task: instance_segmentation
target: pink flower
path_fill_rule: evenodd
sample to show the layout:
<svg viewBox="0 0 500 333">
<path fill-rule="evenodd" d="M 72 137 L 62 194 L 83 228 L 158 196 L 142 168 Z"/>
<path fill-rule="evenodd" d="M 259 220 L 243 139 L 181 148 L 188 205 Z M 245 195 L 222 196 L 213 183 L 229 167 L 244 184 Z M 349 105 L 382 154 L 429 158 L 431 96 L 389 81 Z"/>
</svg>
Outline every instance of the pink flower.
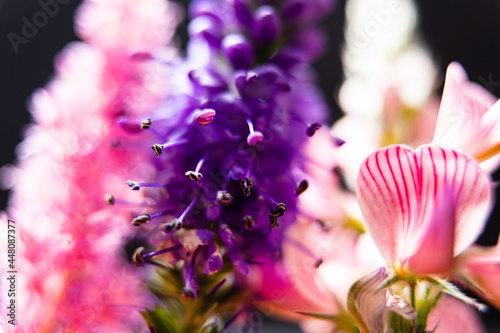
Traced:
<svg viewBox="0 0 500 333">
<path fill-rule="evenodd" d="M 375 332 L 392 332 L 390 316 L 394 313 L 404 318 L 413 320 L 417 317 L 417 313 L 407 301 L 392 293 L 392 291 L 386 288 L 381 288 L 384 283 L 388 278 L 388 274 L 385 268 L 379 268 L 379 269 L 364 277 L 355 283 L 349 292 L 348 307 L 349 312 L 362 333 Z"/>
<path fill-rule="evenodd" d="M 350 290 L 348 305 L 349 312 L 361 331 L 362 332 L 404 332 L 409 331 L 402 318 L 407 319 L 418 325 L 425 324 L 426 332 L 434 332 L 438 333 L 457 332 L 485 332 L 484 328 L 476 309 L 459 300 L 447 295 L 439 295 L 437 291 L 432 291 L 425 283 L 418 286 L 416 292 L 418 300 L 415 309 L 411 306 L 409 301 L 405 299 L 405 287 L 400 285 L 387 288 L 383 286 L 390 277 L 385 268 L 380 268 L 355 283 Z M 428 309 L 435 300 L 439 300 L 437 304 Z M 395 320 L 394 315 L 401 316 L 401 320 Z"/>
<path fill-rule="evenodd" d="M 363 163 L 358 176 L 357 195 L 367 228 L 385 259 L 393 265 L 396 269 L 417 274 L 441 274 L 451 270 L 453 263 L 453 258 L 474 242 L 483 228 L 491 206 L 491 183 L 487 176 L 479 167 L 476 162 L 465 155 L 454 151 L 429 145 L 420 147 L 414 150 L 402 145 L 393 145 L 377 151 L 369 156 Z"/>
<path fill-rule="evenodd" d="M 136 1 L 88 1 L 81 8 L 79 24 L 80 32 L 89 43 L 72 43 L 56 59 L 56 76 L 47 86 L 34 94 L 31 107 L 35 123 L 26 131 L 26 138 L 19 148 L 19 165 L 6 170 L 4 182 L 14 189 L 8 213 L 18 224 L 20 237 L 18 258 L 19 266 L 19 325 L 26 332 L 45 332 L 138 331 L 144 324 L 138 311 L 150 303 L 143 280 L 146 271 L 141 271 L 127 261 L 124 245 L 136 230 L 129 224 L 131 211 L 107 204 L 104 195 L 110 192 L 118 196 L 112 200 L 117 204 L 129 202 L 130 207 L 149 205 L 136 193 L 132 193 L 125 183 L 126 179 L 150 175 L 153 169 L 143 162 L 149 152 L 141 146 L 148 147 L 149 143 L 136 140 L 136 134 L 127 133 L 118 125 L 122 116 L 141 119 L 146 111 L 157 103 L 166 88 L 152 65 L 131 61 L 131 52 L 157 52 L 168 49 L 167 44 L 176 21 L 168 11 L 169 5 L 160 0 L 142 1 L 138 11 Z M 105 27 L 111 16 L 114 22 L 104 30 L 94 30 Z"/>
<path fill-rule="evenodd" d="M 497 243 L 497 245 L 489 248 L 485 247 L 475 247 L 462 254 L 460 264 L 460 275 L 466 278 L 468 282 L 473 284 L 472 290 L 476 291 L 481 296 L 487 301 L 499 309 L 500 309 L 500 243 Z"/>
<path fill-rule="evenodd" d="M 495 103 L 498 99 L 481 86 L 473 82 L 469 82 L 466 73 L 460 64 L 455 62 L 450 64 L 447 71 L 445 84 L 437 121 L 433 142 L 442 148 L 450 148 L 464 153 L 482 162 L 498 154 L 500 150 L 500 103 Z M 486 171 L 492 171 L 498 166 L 499 158 L 480 164 Z"/>
<path fill-rule="evenodd" d="M 427 325 L 426 330 L 431 331 L 435 329 L 434 333 L 468 333 L 472 332 L 477 333 L 486 332 L 486 331 L 477 312 L 477 310 L 463 302 L 448 296 L 444 296 L 439 302 L 435 308 L 431 311 L 427 320 Z"/>
</svg>

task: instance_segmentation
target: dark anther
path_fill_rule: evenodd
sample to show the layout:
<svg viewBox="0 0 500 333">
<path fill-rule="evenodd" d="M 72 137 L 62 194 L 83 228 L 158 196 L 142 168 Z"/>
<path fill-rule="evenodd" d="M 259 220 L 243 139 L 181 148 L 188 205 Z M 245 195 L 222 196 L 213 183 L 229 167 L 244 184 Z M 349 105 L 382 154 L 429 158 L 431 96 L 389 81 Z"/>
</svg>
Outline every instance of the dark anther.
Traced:
<svg viewBox="0 0 500 333">
<path fill-rule="evenodd" d="M 165 227 L 167 231 L 171 231 L 171 230 L 175 229 L 179 230 L 180 229 L 182 225 L 182 221 L 180 219 L 176 218 L 171 222 L 166 224 L 165 223 Z"/>
<path fill-rule="evenodd" d="M 318 123 L 314 123 L 310 125 L 309 125 L 306 131 L 307 136 L 312 137 L 321 126 L 322 125 Z"/>
<path fill-rule="evenodd" d="M 187 171 L 185 174 L 185 176 L 191 180 L 195 181 L 199 181 L 204 176 L 201 173 L 193 171 Z"/>
<path fill-rule="evenodd" d="M 275 209 L 276 210 L 271 209 L 271 214 L 269 215 L 277 218 L 283 216 L 286 210 L 287 209 L 285 204 L 283 203 L 279 203 Z"/>
<path fill-rule="evenodd" d="M 319 266 L 323 263 L 323 259 L 321 258 L 319 258 L 315 263 L 315 268 L 319 268 Z"/>
<path fill-rule="evenodd" d="M 151 215 L 146 213 L 146 214 L 141 215 L 133 219 L 133 220 L 132 224 L 135 226 L 139 226 L 146 223 L 151 221 Z"/>
<path fill-rule="evenodd" d="M 253 182 L 251 178 L 250 177 L 246 177 L 244 180 L 240 180 L 240 183 L 244 193 L 247 196 L 249 196 L 251 192 L 251 190 L 253 186 Z"/>
<path fill-rule="evenodd" d="M 136 191 L 140 190 L 140 186 L 139 183 L 129 180 L 126 181 L 126 182 L 129 187 L 133 190 Z"/>
<path fill-rule="evenodd" d="M 143 255 L 145 251 L 144 247 L 140 247 L 135 250 L 133 255 L 132 258 L 136 265 L 139 266 L 144 266 L 144 260 L 142 256 Z"/>
<path fill-rule="evenodd" d="M 141 123 L 141 129 L 148 129 L 150 128 L 152 124 L 152 120 L 149 118 L 145 120 Z"/>
<path fill-rule="evenodd" d="M 233 199 L 232 195 L 228 192 L 222 191 L 218 191 L 217 195 L 217 199 L 221 202 L 221 204 L 227 205 L 231 203 L 232 203 Z"/>
<path fill-rule="evenodd" d="M 255 218 L 249 215 L 245 215 L 242 220 L 244 227 L 248 230 L 252 230 L 255 223 Z"/>
<path fill-rule="evenodd" d="M 107 195 L 106 196 L 106 202 L 111 205 L 113 205 L 117 202 L 116 201 L 113 195 L 109 194 Z"/>
<path fill-rule="evenodd" d="M 297 187 L 295 189 L 295 193 L 297 196 L 301 194 L 307 190 L 309 185 L 307 180 L 301 180 Z"/>
<path fill-rule="evenodd" d="M 153 151 L 155 152 L 156 156 L 160 156 L 161 155 L 163 150 L 163 146 L 160 144 L 154 144 L 152 147 Z"/>
<path fill-rule="evenodd" d="M 270 215 L 269 216 L 270 226 L 271 228 L 275 228 L 275 227 L 279 226 L 278 218 L 276 216 Z"/>
<path fill-rule="evenodd" d="M 183 300 L 190 300 L 194 298 L 195 296 L 194 292 L 191 289 L 183 288 L 180 292 Z"/>
</svg>

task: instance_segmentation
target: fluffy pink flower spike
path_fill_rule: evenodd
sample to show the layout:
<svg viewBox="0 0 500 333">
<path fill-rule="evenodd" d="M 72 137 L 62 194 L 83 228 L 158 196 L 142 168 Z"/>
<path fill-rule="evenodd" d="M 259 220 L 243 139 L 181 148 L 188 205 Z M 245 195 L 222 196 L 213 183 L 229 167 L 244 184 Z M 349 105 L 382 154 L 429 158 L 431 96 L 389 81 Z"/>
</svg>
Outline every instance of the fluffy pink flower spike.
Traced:
<svg viewBox="0 0 500 333">
<path fill-rule="evenodd" d="M 495 96 L 478 84 L 469 81 L 465 72 L 461 65 L 455 62 L 450 64 L 447 71 L 445 84 L 437 121 L 433 142 L 439 146 L 461 151 L 481 162 L 487 160 L 500 152 L 500 104 Z M 489 171 L 495 170 L 498 160 L 491 165 L 481 166 Z"/>
<path fill-rule="evenodd" d="M 482 230 L 491 207 L 491 186 L 489 178 L 481 169 L 474 160 L 460 153 L 430 145 L 420 147 L 415 150 L 402 145 L 393 145 L 377 151 L 370 155 L 362 164 L 357 181 L 357 195 L 367 228 L 385 259 L 391 263 L 396 269 L 421 275 L 445 273 L 452 268 L 454 257 L 474 242 Z"/>
</svg>

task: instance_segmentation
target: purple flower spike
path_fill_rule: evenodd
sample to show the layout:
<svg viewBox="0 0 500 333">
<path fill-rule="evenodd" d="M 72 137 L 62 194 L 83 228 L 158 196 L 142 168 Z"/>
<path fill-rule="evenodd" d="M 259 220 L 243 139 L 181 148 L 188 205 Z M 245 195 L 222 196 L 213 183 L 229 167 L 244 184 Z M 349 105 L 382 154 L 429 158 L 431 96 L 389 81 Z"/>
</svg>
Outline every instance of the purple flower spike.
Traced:
<svg viewBox="0 0 500 333">
<path fill-rule="evenodd" d="M 254 51 L 252 46 L 245 36 L 238 34 L 232 34 L 225 37 L 222 42 L 221 49 L 232 64 L 235 69 L 245 69 L 249 68 L 252 63 L 254 59 Z"/>
<path fill-rule="evenodd" d="M 209 124 L 213 121 L 216 114 L 216 111 L 212 109 L 207 108 L 202 110 L 195 113 L 195 122 L 200 125 L 205 126 Z"/>
<path fill-rule="evenodd" d="M 278 15 L 276 11 L 273 7 L 266 5 L 258 8 L 254 15 L 254 23 L 252 29 L 252 35 L 256 42 L 261 45 L 265 45 L 269 44 L 273 42 L 280 36 L 281 30 L 281 22 Z"/>
<path fill-rule="evenodd" d="M 297 197 L 308 188 L 307 180 L 293 177 L 291 170 L 304 174 L 306 162 L 300 153 L 306 140 L 326 121 L 327 108 L 314 82 L 315 75 L 308 63 L 320 51 L 321 38 L 317 38 L 315 25 L 301 26 L 292 21 L 286 21 L 287 30 L 282 27 L 283 9 L 294 0 L 270 1 L 240 0 L 192 0 L 190 14 L 193 19 L 188 29 L 192 39 L 187 47 L 187 59 L 169 67 L 170 81 L 175 82 L 160 107 L 148 115 L 149 119 L 141 125 L 159 139 L 151 146 L 156 156 L 151 154 L 158 178 L 151 183 L 129 182 L 132 190 L 148 186 L 144 194 L 150 196 L 157 205 L 137 214 L 139 228 L 156 228 L 163 231 L 154 238 L 168 241 L 169 247 L 180 244 L 189 251 L 173 251 L 171 260 L 174 265 L 180 260 L 184 260 L 185 284 L 183 291 L 186 298 L 198 296 L 197 281 L 200 274 L 213 274 L 220 269 L 227 257 L 233 268 L 246 275 L 258 256 L 279 255 L 285 230 L 295 221 L 298 212 Z M 321 2 L 333 0 L 300 1 L 309 14 L 319 7 Z M 288 61 L 279 60 L 279 53 L 290 54 Z"/>
</svg>

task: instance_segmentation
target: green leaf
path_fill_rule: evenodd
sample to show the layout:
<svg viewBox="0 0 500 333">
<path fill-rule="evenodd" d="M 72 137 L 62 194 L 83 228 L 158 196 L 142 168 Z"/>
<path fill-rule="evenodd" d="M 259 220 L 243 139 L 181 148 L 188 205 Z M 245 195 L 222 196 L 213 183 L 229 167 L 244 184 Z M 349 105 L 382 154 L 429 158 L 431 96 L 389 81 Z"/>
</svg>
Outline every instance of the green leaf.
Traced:
<svg viewBox="0 0 500 333">
<path fill-rule="evenodd" d="M 156 306 L 154 310 L 146 309 L 145 311 L 141 311 L 141 314 L 148 324 L 154 328 L 155 332 L 182 333 L 181 326 L 176 315 L 169 312 L 160 306 Z"/>
</svg>

